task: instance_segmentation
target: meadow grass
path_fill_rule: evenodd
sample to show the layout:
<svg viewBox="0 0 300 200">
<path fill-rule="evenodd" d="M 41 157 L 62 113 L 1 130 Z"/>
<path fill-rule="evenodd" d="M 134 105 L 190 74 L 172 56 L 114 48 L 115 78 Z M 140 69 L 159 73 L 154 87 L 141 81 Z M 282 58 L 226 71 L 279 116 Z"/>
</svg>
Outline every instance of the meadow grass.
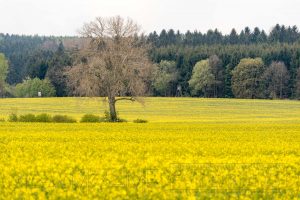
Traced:
<svg viewBox="0 0 300 200">
<path fill-rule="evenodd" d="M 144 103 L 121 101 L 117 103 L 117 110 L 121 118 L 131 121 L 138 119 L 144 119 L 150 122 L 208 122 L 217 123 L 215 122 L 260 123 L 277 122 L 282 123 L 287 122 L 296 123 L 300 121 L 300 101 L 278 100 L 249 100 L 227 99 L 212 99 L 190 98 L 143 98 Z M 107 108 L 107 104 L 103 102 L 103 98 L 43 98 L 17 99 L 0 99 L 0 118 L 7 118 L 9 114 L 14 113 L 18 115 L 32 113 L 32 114 L 47 113 L 53 115 L 58 114 L 65 115 L 69 115 L 75 118 L 79 121 L 84 114 L 93 114 L 102 116 Z"/>
</svg>

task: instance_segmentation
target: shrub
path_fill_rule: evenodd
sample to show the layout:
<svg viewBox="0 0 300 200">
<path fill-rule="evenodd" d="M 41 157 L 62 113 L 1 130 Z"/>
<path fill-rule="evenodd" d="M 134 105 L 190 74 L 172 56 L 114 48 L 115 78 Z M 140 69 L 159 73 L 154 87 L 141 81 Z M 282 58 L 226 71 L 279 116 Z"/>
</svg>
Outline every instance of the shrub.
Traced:
<svg viewBox="0 0 300 200">
<path fill-rule="evenodd" d="M 76 121 L 75 119 L 66 115 L 56 115 L 52 117 L 49 115 L 45 113 L 41 114 L 35 116 L 34 114 L 28 114 L 17 116 L 15 113 L 11 114 L 10 113 L 8 121 L 11 122 L 47 122 L 64 123 L 75 123 Z"/>
<path fill-rule="evenodd" d="M 41 114 L 40 114 L 35 117 L 36 118 L 36 122 L 52 122 L 52 117 L 49 115 L 45 113 Z"/>
<path fill-rule="evenodd" d="M 20 115 L 18 119 L 19 122 L 36 122 L 36 118 L 35 115 L 31 114 L 27 114 L 23 115 Z"/>
<path fill-rule="evenodd" d="M 105 121 L 110 122 L 111 121 L 111 117 L 109 112 L 107 111 L 108 110 L 104 111 L 104 117 Z"/>
<path fill-rule="evenodd" d="M 128 121 L 127 120 L 120 118 L 118 118 L 115 122 L 123 123 Z"/>
<path fill-rule="evenodd" d="M 13 113 L 9 115 L 8 121 L 11 122 L 17 122 L 18 121 L 18 117 L 17 114 Z"/>
<path fill-rule="evenodd" d="M 132 122 L 136 123 L 147 123 L 149 121 L 142 119 L 137 119 Z"/>
<path fill-rule="evenodd" d="M 5 122 L 5 119 L 4 118 L 0 118 L 0 122 Z"/>
<path fill-rule="evenodd" d="M 112 122 L 110 114 L 107 110 L 104 112 L 104 116 L 103 120 L 106 122 Z M 119 123 L 123 122 L 127 122 L 127 120 L 119 118 L 116 118 L 118 119 L 114 122 L 121 122 Z"/>
<path fill-rule="evenodd" d="M 83 116 L 80 121 L 82 123 L 95 123 L 99 122 L 104 121 L 103 119 L 98 116 L 90 114 L 87 114 Z"/>
<path fill-rule="evenodd" d="M 112 122 L 111 119 L 110 115 L 108 111 L 105 111 L 104 113 L 104 117 L 100 117 L 95 115 L 89 114 L 84 115 L 81 119 L 80 122 L 83 123 L 89 123 L 106 122 Z M 116 122 L 127 122 L 126 120 L 118 118 Z"/>
<path fill-rule="evenodd" d="M 66 115 L 55 115 L 54 117 L 53 115 L 52 121 L 56 123 L 76 123 L 76 120 L 73 118 Z"/>
</svg>

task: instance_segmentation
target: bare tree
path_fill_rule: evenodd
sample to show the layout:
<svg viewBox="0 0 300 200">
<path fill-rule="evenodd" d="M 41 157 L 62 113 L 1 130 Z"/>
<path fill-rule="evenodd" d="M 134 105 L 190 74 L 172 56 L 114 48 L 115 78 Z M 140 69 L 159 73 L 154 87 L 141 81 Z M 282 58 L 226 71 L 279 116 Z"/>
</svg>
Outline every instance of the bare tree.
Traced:
<svg viewBox="0 0 300 200">
<path fill-rule="evenodd" d="M 271 98 L 275 99 L 277 98 L 281 98 L 279 99 L 286 97 L 287 93 L 288 85 L 290 78 L 289 72 L 288 71 L 284 63 L 282 62 L 272 62 L 272 64 L 268 67 L 264 73 L 263 78 L 265 82 L 267 89 L 267 95 Z"/>
<path fill-rule="evenodd" d="M 222 61 L 220 59 L 217 55 L 213 55 L 209 57 L 208 62 L 209 60 L 209 65 L 211 69 L 212 73 L 214 77 L 214 82 L 213 87 L 214 95 L 215 99 L 217 97 L 223 96 L 224 88 L 224 81 L 225 83 L 224 74 L 224 69 L 222 65 Z"/>
<path fill-rule="evenodd" d="M 87 48 L 82 49 L 79 53 L 77 64 L 69 69 L 67 73 L 70 86 L 74 89 L 75 94 L 87 96 L 104 96 L 108 98 L 109 108 L 111 121 L 117 121 L 116 102 L 122 100 L 126 100 L 135 101 L 137 96 L 145 95 L 147 82 L 151 76 L 152 65 L 148 57 L 148 46 L 145 41 L 141 39 L 140 30 L 139 26 L 130 19 L 126 20 L 118 16 L 114 17 L 108 18 L 99 17 L 95 20 L 84 25 L 80 32 L 83 38 L 89 38 L 89 44 Z"/>
</svg>

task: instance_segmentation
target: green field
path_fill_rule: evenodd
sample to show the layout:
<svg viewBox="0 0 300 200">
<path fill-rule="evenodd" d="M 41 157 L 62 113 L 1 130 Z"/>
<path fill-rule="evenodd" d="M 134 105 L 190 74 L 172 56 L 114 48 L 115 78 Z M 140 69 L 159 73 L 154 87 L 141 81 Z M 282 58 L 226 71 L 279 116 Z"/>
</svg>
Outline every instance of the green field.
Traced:
<svg viewBox="0 0 300 200">
<path fill-rule="evenodd" d="M 265 123 L 269 122 L 288 123 L 300 123 L 300 101 L 264 100 L 247 100 L 225 99 L 208 99 L 186 98 L 143 98 L 144 104 L 136 102 L 133 103 L 125 101 L 117 104 L 117 109 L 121 118 L 132 120 L 139 118 L 145 119 L 151 122 L 199 122 L 204 123 L 208 122 L 215 123 Z M 66 114 L 74 117 L 78 120 L 85 114 L 93 114 L 102 115 L 108 106 L 103 102 L 103 98 L 55 98 L 33 99 L 0 99 L 0 117 L 5 118 L 12 113 L 20 114 L 31 113 L 35 114 L 39 113 L 60 114 Z"/>
<path fill-rule="evenodd" d="M 0 199 L 196 199 L 300 199 L 300 101 L 243 100 L 176 98 L 146 98 L 144 106 L 137 103 L 121 102 L 117 106 L 121 118 L 128 119 L 129 123 L 113 124 L 109 123 L 87 124 L 20 123 L 0 122 Z M 47 99 L 0 99 L 0 116 L 6 120 L 10 113 L 24 114 L 31 113 L 67 114 L 79 120 L 82 115 L 89 113 L 102 115 L 106 107 L 100 98 L 51 98 Z M 142 125 L 130 122 L 136 118 L 146 119 L 150 122 Z"/>
</svg>

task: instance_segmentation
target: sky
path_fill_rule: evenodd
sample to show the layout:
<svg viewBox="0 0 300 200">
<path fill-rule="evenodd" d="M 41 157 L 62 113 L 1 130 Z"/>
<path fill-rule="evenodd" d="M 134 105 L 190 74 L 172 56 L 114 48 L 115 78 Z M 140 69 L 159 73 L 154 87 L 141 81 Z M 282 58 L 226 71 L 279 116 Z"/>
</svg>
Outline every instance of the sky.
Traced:
<svg viewBox="0 0 300 200">
<path fill-rule="evenodd" d="M 300 29 L 300 0 L 0 0 L 0 33 L 35 35 L 33 34 L 43 35 L 70 36 L 77 35 L 79 30 L 85 22 L 88 22 L 99 16 L 104 17 L 119 15 L 125 18 L 129 17 L 141 25 L 142 29 L 146 34 L 155 30 L 159 32 L 163 29 L 168 29 L 172 28 L 184 32 L 188 30 L 205 32 L 210 29 L 218 28 L 223 34 L 228 34 L 234 27 L 238 32 L 246 26 L 251 28 L 258 27 L 268 32 L 277 23 L 287 25 L 297 25 Z"/>
</svg>

